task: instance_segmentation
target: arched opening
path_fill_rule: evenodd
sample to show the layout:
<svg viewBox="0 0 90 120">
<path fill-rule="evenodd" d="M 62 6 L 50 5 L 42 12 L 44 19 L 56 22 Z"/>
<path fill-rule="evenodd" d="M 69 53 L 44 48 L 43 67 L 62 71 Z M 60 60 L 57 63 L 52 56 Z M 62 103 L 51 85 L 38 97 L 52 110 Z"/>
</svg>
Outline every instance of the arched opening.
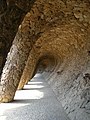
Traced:
<svg viewBox="0 0 90 120">
<path fill-rule="evenodd" d="M 41 100 L 44 95 L 39 91 L 45 87 L 38 85 L 31 86 L 31 84 L 37 83 L 36 81 L 33 82 L 35 75 L 39 73 L 43 79 L 47 80 L 46 81 L 53 90 L 55 95 L 60 103 L 61 103 L 65 111 L 71 120 L 86 120 L 90 119 L 89 111 L 90 101 L 90 60 L 90 15 L 89 0 L 79 0 L 81 1 L 73 0 L 74 1 L 66 0 L 38 0 L 34 3 L 34 0 L 25 0 L 27 1 L 20 0 L 23 2 L 18 1 L 6 0 L 1 0 L 0 9 L 0 40 L 1 38 L 0 45 L 0 63 L 1 65 L 5 61 L 5 57 L 7 52 L 12 44 L 12 46 L 8 55 L 6 63 L 2 73 L 0 89 L 0 102 L 8 102 L 13 101 L 16 90 L 19 92 L 17 89 L 18 88 L 22 89 L 27 82 L 29 81 L 30 86 L 27 88 L 33 92 L 31 94 L 36 94 L 40 93 L 41 97 L 36 96 L 36 99 L 40 98 Z M 29 97 L 34 100 L 32 96 L 29 91 L 30 96 Z M 21 22 L 24 16 L 25 16 L 24 20 L 21 25 Z M 38 84 L 43 84 L 39 80 Z M 33 89 L 39 89 L 38 92 Z M 32 5 L 35 5 L 31 8 L 30 4 Z M 17 33 L 17 31 L 19 25 L 19 29 Z M 30 89 L 32 89 L 36 92 L 34 92 Z M 15 38 L 16 31 L 17 34 Z M 6 11 L 4 14 L 4 10 Z M 26 98 L 28 99 L 28 95 Z M 12 23 L 15 22 L 15 24 Z M 12 43 L 13 40 L 13 45 Z M 38 81 L 38 77 L 37 78 Z"/>
<path fill-rule="evenodd" d="M 39 58 L 38 62 L 37 62 L 35 70 L 33 74 L 33 76 L 38 73 L 43 74 L 43 72 L 52 72 L 54 68 L 56 61 L 56 59 L 53 55 L 47 54 Z"/>
</svg>

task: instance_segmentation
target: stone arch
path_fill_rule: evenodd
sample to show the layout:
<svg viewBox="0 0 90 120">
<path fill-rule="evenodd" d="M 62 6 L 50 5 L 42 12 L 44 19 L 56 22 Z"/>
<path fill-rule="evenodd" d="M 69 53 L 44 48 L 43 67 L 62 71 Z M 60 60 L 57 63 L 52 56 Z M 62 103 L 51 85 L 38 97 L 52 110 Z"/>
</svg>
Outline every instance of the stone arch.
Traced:
<svg viewBox="0 0 90 120">
<path fill-rule="evenodd" d="M 33 75 L 31 71 L 33 71 L 31 66 L 30 72 L 29 70 L 31 63 L 33 63 L 34 67 L 33 65 L 34 70 L 36 66 L 36 64 L 40 57 L 49 54 L 51 54 L 57 58 L 57 62 L 56 63 L 53 71 L 52 72 L 48 71 L 44 71 L 42 75 L 45 77 L 48 82 L 52 87 L 54 91 L 61 103 L 69 117 L 72 118 L 72 114 L 75 117 L 79 115 L 76 112 L 78 108 L 80 112 L 84 108 L 80 108 L 78 105 L 83 100 L 79 97 L 82 96 L 82 91 L 86 89 L 87 89 L 83 84 L 84 80 L 83 79 L 83 75 L 86 69 L 85 65 L 86 66 L 90 64 L 89 62 L 90 58 L 88 58 L 88 53 L 89 45 L 87 41 L 88 41 L 86 36 L 85 38 L 85 34 L 81 29 L 79 25 L 76 21 L 73 21 L 74 24 L 71 23 L 73 22 L 68 22 L 59 26 L 59 23 L 57 26 L 53 27 L 44 33 L 37 41 L 34 46 L 34 47 L 30 53 L 30 55 L 28 58 L 28 63 L 23 74 L 23 78 L 25 77 L 26 78 L 23 85 L 29 81 L 27 80 L 30 80 L 30 74 Z M 73 106 L 75 102 L 76 106 L 76 107 L 72 113 L 69 111 L 67 110 L 70 109 L 72 110 L 72 106 Z M 80 92 L 79 90 L 78 92 L 78 87 L 80 87 L 81 86 Z M 29 76 L 25 74 L 27 73 L 28 75 L 27 69 L 29 72 Z M 76 82 L 77 81 L 81 83 L 77 85 Z M 87 115 L 82 117 L 86 117 L 89 115 L 85 114 Z M 78 99 L 78 101 L 75 101 L 75 99 Z M 33 62 L 30 63 L 30 61 L 35 61 Z M 68 102 L 65 103 L 64 100 Z M 69 97 L 68 99 L 68 95 L 70 95 Z M 88 85 L 87 85 L 88 87 L 90 86 Z M 69 93 L 69 94 L 66 93 L 70 92 Z M 85 102 L 84 100 L 83 104 Z M 68 107 L 68 109 L 65 108 Z M 26 77 L 24 76 L 25 75 L 26 75 Z M 68 101 L 70 100 L 71 102 Z M 74 98 L 73 96 L 74 94 Z"/>
<path fill-rule="evenodd" d="M 77 118 L 84 119 L 89 118 L 88 114 L 83 111 L 87 111 L 88 107 L 87 106 L 90 102 L 89 92 L 90 88 L 89 79 L 90 79 L 89 75 L 90 69 L 90 61 L 89 52 L 88 52 L 90 48 L 90 16 L 89 1 L 83 0 L 83 2 L 81 1 L 73 0 L 75 1 L 48 0 L 44 1 L 40 0 L 37 0 L 34 5 L 31 11 L 27 14 L 22 23 L 19 27 L 19 29 L 7 58 L 7 61 L 3 70 L 0 89 L 1 89 L 0 96 L 0 102 L 9 102 L 13 100 L 13 99 L 18 86 L 18 88 L 23 88 L 24 84 L 28 82 L 33 75 L 39 59 L 43 56 L 48 55 L 50 54 L 54 56 L 56 60 L 55 65 L 53 71 L 51 71 L 51 67 L 48 71 L 44 71 L 42 75 L 43 75 L 51 86 L 56 95 L 58 99 L 62 104 L 63 107 L 68 115 L 71 119 L 79 119 Z"/>
</svg>

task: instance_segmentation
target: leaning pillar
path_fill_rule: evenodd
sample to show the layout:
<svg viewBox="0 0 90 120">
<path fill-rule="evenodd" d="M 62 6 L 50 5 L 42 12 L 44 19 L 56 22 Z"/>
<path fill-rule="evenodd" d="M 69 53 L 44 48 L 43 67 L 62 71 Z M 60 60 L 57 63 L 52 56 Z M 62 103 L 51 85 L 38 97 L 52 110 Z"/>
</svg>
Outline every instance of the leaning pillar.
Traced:
<svg viewBox="0 0 90 120">
<path fill-rule="evenodd" d="M 24 70 L 20 81 L 18 87 L 19 91 L 21 89 L 23 89 L 24 85 L 28 83 L 28 82 L 33 76 L 33 74 L 35 70 L 38 57 L 37 54 L 35 56 L 35 51 L 32 52 L 31 51 L 29 56 Z"/>
<path fill-rule="evenodd" d="M 22 39 L 24 38 L 19 36 L 21 36 L 21 34 L 19 31 L 14 41 L 9 53 L 8 54 L 7 60 L 4 68 L 3 71 L 1 79 L 0 92 L 0 102 L 9 102 L 13 100 L 14 96 L 18 86 L 23 70 L 25 66 L 25 63 L 27 59 L 32 46 L 31 47 L 30 39 L 24 39 L 26 38 Z"/>
</svg>

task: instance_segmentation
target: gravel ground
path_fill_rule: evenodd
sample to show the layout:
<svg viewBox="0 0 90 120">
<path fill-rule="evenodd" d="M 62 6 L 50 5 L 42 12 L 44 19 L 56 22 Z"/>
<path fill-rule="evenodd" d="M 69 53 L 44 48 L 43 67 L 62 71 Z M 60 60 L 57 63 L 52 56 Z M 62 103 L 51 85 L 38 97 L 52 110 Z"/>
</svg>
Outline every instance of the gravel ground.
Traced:
<svg viewBox="0 0 90 120">
<path fill-rule="evenodd" d="M 55 95 L 50 87 L 42 77 L 38 74 L 26 85 L 25 86 L 23 90 L 19 90 L 17 91 L 13 102 L 11 103 L 4 103 L 0 104 L 0 120 L 69 120 L 69 119 L 63 109 L 60 103 L 56 98 Z"/>
</svg>

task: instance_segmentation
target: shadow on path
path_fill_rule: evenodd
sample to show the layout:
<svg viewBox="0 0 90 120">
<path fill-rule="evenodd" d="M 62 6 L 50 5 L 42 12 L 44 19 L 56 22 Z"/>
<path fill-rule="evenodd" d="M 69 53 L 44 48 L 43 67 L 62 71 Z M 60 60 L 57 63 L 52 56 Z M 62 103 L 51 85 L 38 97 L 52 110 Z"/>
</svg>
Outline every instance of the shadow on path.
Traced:
<svg viewBox="0 0 90 120">
<path fill-rule="evenodd" d="M 19 90 L 17 91 L 13 102 L 11 103 L 4 103 L 0 104 L 0 120 L 69 120 L 69 119 L 63 109 L 61 105 L 57 100 L 51 88 L 50 87 L 39 74 L 39 78 L 38 76 L 33 78 L 29 83 L 27 86 L 26 84 L 23 90 Z"/>
</svg>

